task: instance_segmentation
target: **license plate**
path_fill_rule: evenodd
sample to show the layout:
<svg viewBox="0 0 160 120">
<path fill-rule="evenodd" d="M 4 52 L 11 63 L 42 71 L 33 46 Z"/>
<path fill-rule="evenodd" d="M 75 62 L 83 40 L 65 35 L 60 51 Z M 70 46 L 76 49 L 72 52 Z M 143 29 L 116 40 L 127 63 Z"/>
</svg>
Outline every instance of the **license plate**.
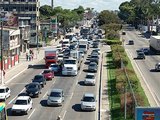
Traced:
<svg viewBox="0 0 160 120">
<path fill-rule="evenodd" d="M 31 94 L 28 95 L 33 96 L 32 92 Z"/>
<path fill-rule="evenodd" d="M 20 113 L 22 111 L 17 110 L 19 111 L 16 111 L 16 113 Z"/>
<path fill-rule="evenodd" d="M 66 73 L 70 75 L 71 75 L 71 72 Z"/>
</svg>

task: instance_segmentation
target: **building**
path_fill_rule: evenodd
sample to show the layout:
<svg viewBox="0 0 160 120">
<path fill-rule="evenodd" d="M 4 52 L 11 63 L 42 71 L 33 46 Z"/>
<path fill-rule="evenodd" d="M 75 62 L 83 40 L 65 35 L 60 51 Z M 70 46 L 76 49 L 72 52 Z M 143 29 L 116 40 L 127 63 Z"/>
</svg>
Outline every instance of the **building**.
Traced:
<svg viewBox="0 0 160 120">
<path fill-rule="evenodd" d="M 18 17 L 18 25 L 21 26 L 26 25 L 30 25 L 31 36 L 30 40 L 30 44 L 36 44 L 38 39 L 38 34 L 37 34 L 40 28 L 39 25 L 39 10 L 40 4 L 39 0 L 0 0 L 0 8 L 5 11 L 12 12 L 13 12 L 14 15 Z"/>
<path fill-rule="evenodd" d="M 4 71 L 6 69 L 8 69 L 16 64 L 18 64 L 19 60 L 20 48 L 21 44 L 20 46 L 21 42 L 20 35 L 20 29 L 16 28 L 3 28 L 2 34 L 3 38 L 2 44 L 3 48 L 2 47 L 3 51 L 3 55 L 4 65 L 3 63 L 4 67 Z"/>
</svg>

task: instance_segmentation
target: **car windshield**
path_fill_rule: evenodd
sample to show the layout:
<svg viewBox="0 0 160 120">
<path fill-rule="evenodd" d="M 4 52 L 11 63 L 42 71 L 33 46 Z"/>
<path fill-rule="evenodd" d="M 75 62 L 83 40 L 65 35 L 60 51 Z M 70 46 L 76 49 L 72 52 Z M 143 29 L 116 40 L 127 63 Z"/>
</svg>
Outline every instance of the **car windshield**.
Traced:
<svg viewBox="0 0 160 120">
<path fill-rule="evenodd" d="M 58 67 L 58 65 L 54 64 L 56 65 L 52 65 L 49 67 Z"/>
<path fill-rule="evenodd" d="M 96 66 L 96 63 L 92 63 L 90 64 L 88 65 L 90 66 Z"/>
<path fill-rule="evenodd" d="M 76 60 L 64 60 L 64 64 L 76 64 Z"/>
<path fill-rule="evenodd" d="M 93 79 L 96 77 L 93 75 L 86 75 L 86 78 Z"/>
<path fill-rule="evenodd" d="M 4 89 L 0 89 L 0 93 L 5 93 L 5 90 Z"/>
<path fill-rule="evenodd" d="M 95 98 L 93 97 L 85 97 L 84 96 L 83 101 L 88 102 L 94 102 L 95 100 Z"/>
<path fill-rule="evenodd" d="M 98 56 L 91 56 L 91 58 L 98 58 Z"/>
<path fill-rule="evenodd" d="M 26 88 L 31 89 L 38 87 L 34 84 L 29 84 L 31 85 L 27 85 L 29 86 Z"/>
<path fill-rule="evenodd" d="M 84 45 L 79 45 L 79 48 L 86 48 L 88 46 Z"/>
<path fill-rule="evenodd" d="M 15 104 L 18 105 L 27 105 L 27 100 L 16 100 Z"/>
<path fill-rule="evenodd" d="M 141 52 L 139 52 L 138 55 L 145 55 Z"/>
<path fill-rule="evenodd" d="M 69 42 L 67 41 L 65 41 L 61 44 L 69 44 Z"/>
<path fill-rule="evenodd" d="M 39 79 L 41 79 L 43 76 L 38 75 L 34 77 L 34 80 Z"/>
<path fill-rule="evenodd" d="M 61 97 L 61 93 L 59 92 L 51 92 L 50 95 L 52 97 Z"/>
<path fill-rule="evenodd" d="M 53 56 L 46 56 L 46 59 L 55 59 L 57 57 Z"/>
<path fill-rule="evenodd" d="M 46 73 L 44 74 L 49 73 L 52 71 L 48 70 L 44 70 L 43 73 Z"/>
</svg>

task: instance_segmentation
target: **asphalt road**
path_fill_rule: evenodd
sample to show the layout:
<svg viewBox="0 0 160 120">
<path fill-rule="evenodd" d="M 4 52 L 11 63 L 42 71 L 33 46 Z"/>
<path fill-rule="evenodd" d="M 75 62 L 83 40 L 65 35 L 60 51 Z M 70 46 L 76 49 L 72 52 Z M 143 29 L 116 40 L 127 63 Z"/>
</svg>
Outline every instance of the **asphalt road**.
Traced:
<svg viewBox="0 0 160 120">
<path fill-rule="evenodd" d="M 141 48 L 148 47 L 149 49 L 149 39 L 147 39 L 140 35 L 138 31 L 132 30 L 130 30 L 125 33 L 127 33 L 124 37 L 123 35 L 123 39 L 125 39 L 124 45 L 127 53 L 133 64 L 135 69 L 138 76 L 140 76 L 141 82 L 141 83 L 148 98 L 151 106 L 159 106 L 160 104 L 160 87 L 160 82 L 159 75 L 160 77 L 160 72 L 156 72 L 154 71 L 155 65 L 158 61 L 159 62 L 160 57 L 159 55 L 155 55 L 151 52 L 150 51 L 149 55 L 146 55 L 146 59 L 142 60 L 140 60 L 134 59 L 137 57 L 136 50 Z M 133 45 L 128 45 L 128 40 L 130 40 L 131 39 L 132 41 L 133 39 L 135 44 Z"/>
<path fill-rule="evenodd" d="M 97 76 L 96 86 L 85 86 L 83 85 L 83 81 L 87 72 L 86 73 L 87 67 L 88 65 L 83 63 L 80 70 L 78 75 L 74 77 L 71 77 L 57 76 L 51 81 L 47 81 L 47 83 L 43 89 L 42 90 L 42 94 L 37 98 L 33 98 L 33 110 L 29 111 L 28 115 L 16 116 L 12 116 L 11 113 L 11 108 L 16 98 L 19 94 L 23 95 L 25 92 L 25 85 L 31 82 L 31 81 L 35 75 L 41 73 L 44 67 L 43 66 L 44 61 L 40 61 L 39 63 L 32 68 L 28 69 L 20 75 L 14 79 L 7 85 L 10 87 L 11 91 L 11 96 L 6 102 L 7 105 L 8 119 L 11 120 L 56 120 L 59 115 L 65 120 L 95 120 L 97 117 L 98 111 L 98 106 L 97 107 L 97 110 L 92 112 L 82 112 L 80 109 L 80 104 L 82 97 L 85 92 L 91 92 L 96 94 L 97 96 L 97 105 L 98 105 L 98 93 L 99 79 L 99 71 L 98 69 Z M 49 107 L 46 105 L 47 95 L 51 88 L 60 88 L 64 90 L 65 99 L 64 104 L 60 107 Z M 88 55 L 86 55 L 84 61 L 82 62 L 86 62 L 86 59 Z M 90 54 L 92 47 L 88 52 L 88 54 Z M 100 63 L 99 65 L 99 69 L 100 69 Z"/>
</svg>

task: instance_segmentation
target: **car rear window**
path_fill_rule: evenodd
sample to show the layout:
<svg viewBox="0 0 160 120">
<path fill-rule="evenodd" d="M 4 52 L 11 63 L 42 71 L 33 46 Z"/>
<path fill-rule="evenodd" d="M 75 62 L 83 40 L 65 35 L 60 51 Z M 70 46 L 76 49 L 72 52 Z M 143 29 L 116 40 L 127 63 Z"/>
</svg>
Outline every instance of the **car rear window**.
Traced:
<svg viewBox="0 0 160 120">
<path fill-rule="evenodd" d="M 18 105 L 27 105 L 27 100 L 16 100 L 15 104 Z"/>
<path fill-rule="evenodd" d="M 85 97 L 84 96 L 83 101 L 88 102 L 94 102 L 95 100 L 95 98 L 93 97 Z"/>
</svg>

